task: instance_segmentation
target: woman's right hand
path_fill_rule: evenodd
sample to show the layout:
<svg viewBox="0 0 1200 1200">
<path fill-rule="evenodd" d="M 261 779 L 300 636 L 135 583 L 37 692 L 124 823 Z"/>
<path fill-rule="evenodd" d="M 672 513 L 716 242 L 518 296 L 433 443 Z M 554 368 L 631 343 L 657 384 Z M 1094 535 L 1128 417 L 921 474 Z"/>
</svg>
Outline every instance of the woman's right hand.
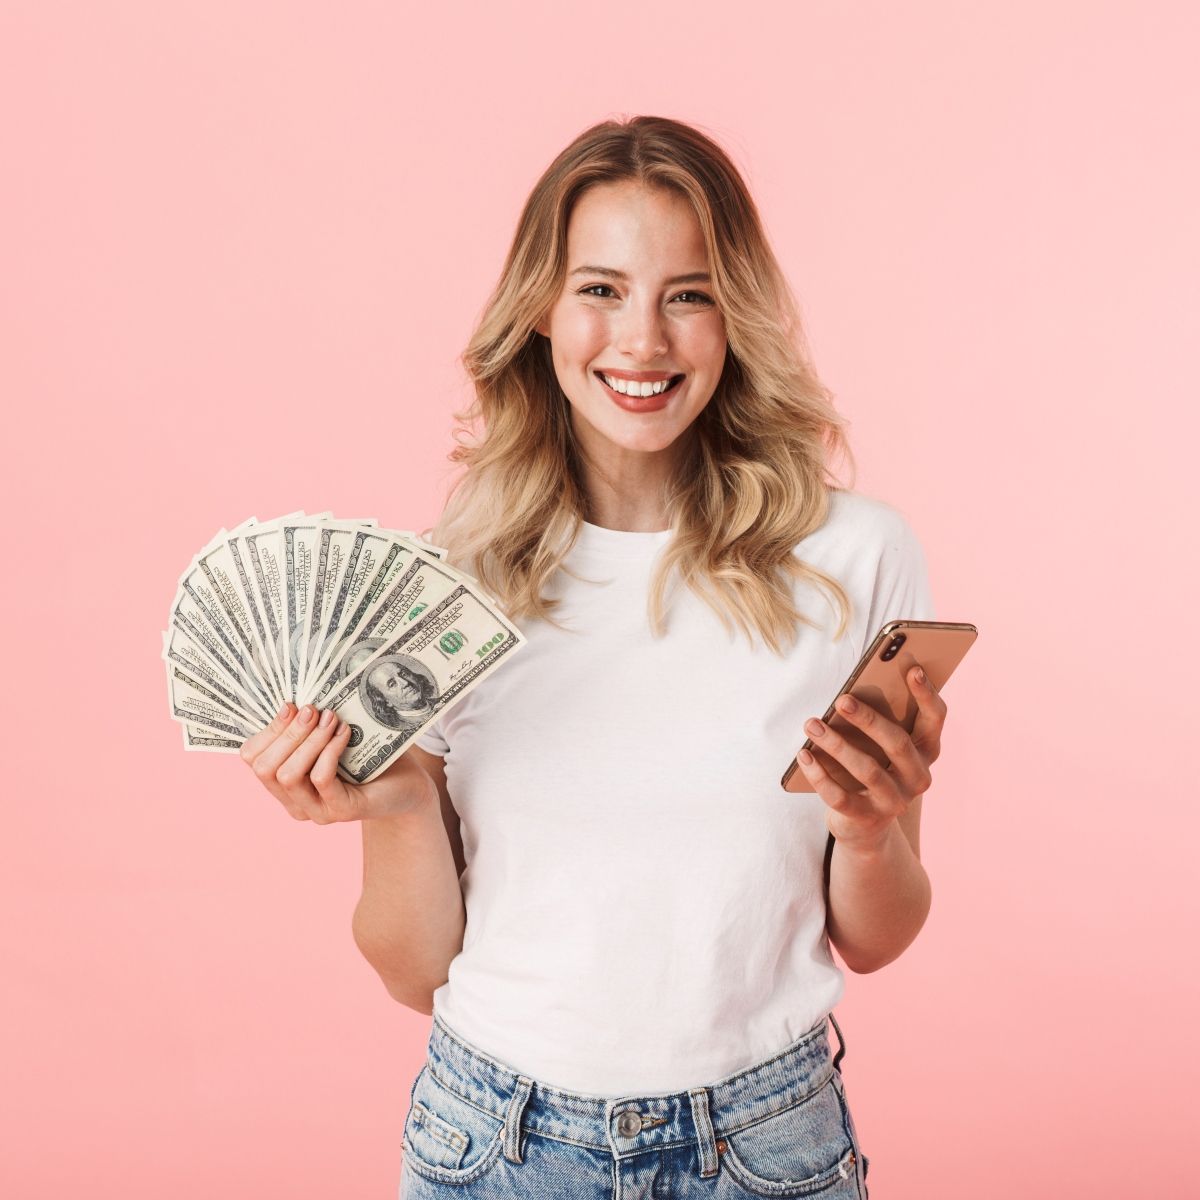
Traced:
<svg viewBox="0 0 1200 1200">
<path fill-rule="evenodd" d="M 383 772 L 368 783 L 348 784 L 336 774 L 338 760 L 347 745 L 349 729 L 330 708 L 321 713 L 308 704 L 299 710 L 291 703 L 284 706 L 269 725 L 246 740 L 240 750 L 241 756 L 261 782 L 293 818 L 323 824 L 389 816 L 407 812 L 426 800 L 438 800 L 436 784 L 411 756 L 402 754 Z"/>
</svg>

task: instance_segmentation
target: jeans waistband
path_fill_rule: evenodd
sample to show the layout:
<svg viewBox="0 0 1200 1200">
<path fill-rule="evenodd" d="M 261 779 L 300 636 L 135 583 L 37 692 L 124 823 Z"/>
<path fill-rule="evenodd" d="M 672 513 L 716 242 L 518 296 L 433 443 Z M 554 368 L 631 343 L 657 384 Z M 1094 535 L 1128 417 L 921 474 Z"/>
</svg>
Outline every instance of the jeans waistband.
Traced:
<svg viewBox="0 0 1200 1200">
<path fill-rule="evenodd" d="M 506 1066 L 466 1042 L 434 1014 L 426 1067 L 439 1083 L 472 1104 L 505 1122 L 505 1155 L 518 1163 L 523 1130 L 611 1152 L 617 1157 L 643 1153 L 649 1149 L 698 1140 L 706 1175 L 715 1170 L 716 1140 L 807 1098 L 829 1082 L 845 1051 L 841 1030 L 831 1012 L 784 1050 L 763 1061 L 710 1084 L 675 1093 L 609 1098 L 568 1091 L 541 1083 Z M 840 1043 L 836 1057 L 831 1057 L 827 1022 L 832 1024 Z"/>
</svg>

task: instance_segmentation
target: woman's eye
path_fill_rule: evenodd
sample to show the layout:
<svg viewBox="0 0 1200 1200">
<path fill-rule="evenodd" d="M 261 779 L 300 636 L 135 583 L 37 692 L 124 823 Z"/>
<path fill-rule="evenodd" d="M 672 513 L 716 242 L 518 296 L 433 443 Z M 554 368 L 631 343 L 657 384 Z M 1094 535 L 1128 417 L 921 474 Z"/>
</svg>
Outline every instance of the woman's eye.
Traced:
<svg viewBox="0 0 1200 1200">
<path fill-rule="evenodd" d="M 714 303 L 711 298 L 704 294 L 697 292 L 684 292 L 675 298 L 692 297 L 689 303 L 698 304 L 702 306 L 708 306 Z M 609 285 L 597 284 L 599 285 L 589 285 L 581 290 L 580 294 L 596 294 L 597 290 L 612 291 Z M 611 297 L 605 296 L 596 296 L 604 299 Z"/>
</svg>

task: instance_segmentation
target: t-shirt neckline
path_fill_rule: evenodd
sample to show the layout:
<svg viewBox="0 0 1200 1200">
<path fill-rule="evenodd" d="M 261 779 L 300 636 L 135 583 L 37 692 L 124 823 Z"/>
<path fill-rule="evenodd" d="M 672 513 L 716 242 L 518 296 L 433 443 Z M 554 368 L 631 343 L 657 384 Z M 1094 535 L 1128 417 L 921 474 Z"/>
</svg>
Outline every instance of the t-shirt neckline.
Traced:
<svg viewBox="0 0 1200 1200">
<path fill-rule="evenodd" d="M 573 550 L 594 556 L 617 558 L 635 558 L 650 557 L 670 540 L 674 531 L 670 529 L 655 531 L 624 531 L 607 528 L 583 521 Z"/>
</svg>

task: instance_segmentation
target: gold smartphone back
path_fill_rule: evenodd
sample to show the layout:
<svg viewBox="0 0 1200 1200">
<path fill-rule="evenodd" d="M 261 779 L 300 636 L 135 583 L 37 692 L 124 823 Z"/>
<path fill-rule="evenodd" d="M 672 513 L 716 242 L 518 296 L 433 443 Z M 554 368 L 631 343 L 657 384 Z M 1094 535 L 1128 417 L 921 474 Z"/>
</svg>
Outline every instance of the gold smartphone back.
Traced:
<svg viewBox="0 0 1200 1200">
<path fill-rule="evenodd" d="M 940 691 L 978 636 L 978 629 L 970 623 L 894 620 L 883 626 L 823 715 L 822 720 L 852 744 L 866 752 L 885 768 L 890 764 L 880 745 L 852 725 L 834 706 L 838 696 L 848 693 L 912 733 L 918 710 L 916 698 L 906 682 L 907 673 L 919 663 L 936 690 Z M 799 749 L 808 749 L 836 783 L 851 792 L 862 792 L 864 786 L 808 737 Z M 780 781 L 783 788 L 791 793 L 816 792 L 794 756 Z"/>
</svg>

